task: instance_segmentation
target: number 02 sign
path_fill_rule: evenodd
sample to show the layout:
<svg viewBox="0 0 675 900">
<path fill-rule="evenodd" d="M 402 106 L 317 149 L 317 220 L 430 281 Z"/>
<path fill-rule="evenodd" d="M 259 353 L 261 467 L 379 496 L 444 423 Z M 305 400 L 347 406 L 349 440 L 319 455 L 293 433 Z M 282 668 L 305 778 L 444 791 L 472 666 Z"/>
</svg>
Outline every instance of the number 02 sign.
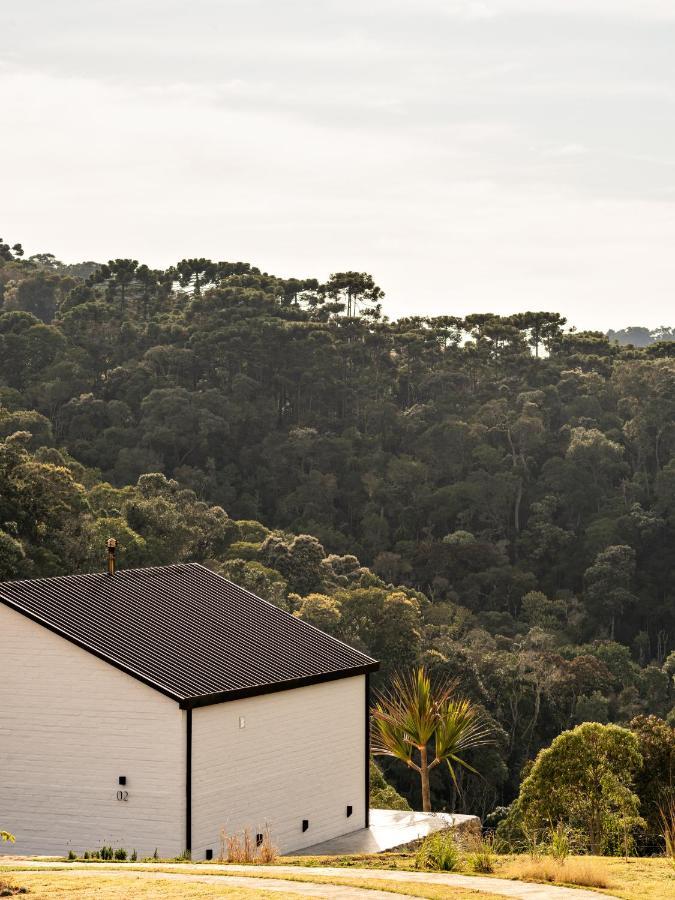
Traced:
<svg viewBox="0 0 675 900">
<path fill-rule="evenodd" d="M 124 790 L 118 790 L 116 796 L 117 800 L 120 801 L 128 801 L 128 791 Z"/>
</svg>

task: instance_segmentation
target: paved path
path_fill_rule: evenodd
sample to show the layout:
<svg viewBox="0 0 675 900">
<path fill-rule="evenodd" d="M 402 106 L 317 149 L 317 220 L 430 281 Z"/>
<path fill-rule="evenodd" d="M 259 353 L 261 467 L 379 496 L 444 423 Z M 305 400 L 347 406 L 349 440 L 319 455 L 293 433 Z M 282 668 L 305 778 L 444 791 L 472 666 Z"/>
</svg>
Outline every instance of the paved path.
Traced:
<svg viewBox="0 0 675 900">
<path fill-rule="evenodd" d="M 175 877 L 180 880 L 209 881 L 227 876 L 229 884 L 302 894 L 317 897 L 347 898 L 346 890 L 356 899 L 367 900 L 407 896 L 337 885 L 313 884 L 283 880 L 294 875 L 314 877 L 329 877 L 336 880 L 361 878 L 373 880 L 385 880 L 408 884 L 442 885 L 495 894 L 518 900 L 598 900 L 598 893 L 590 890 L 521 882 L 507 879 L 449 873 L 437 873 L 394 870 L 281 865 L 265 866 L 222 864 L 192 866 L 188 864 L 167 864 L 171 874 L 148 871 L 148 864 L 130 863 L 120 865 L 100 863 L 86 865 L 65 863 L 12 860 L 18 866 L 45 870 L 58 869 L 91 876 L 99 872 L 106 875 L 142 870 L 150 877 L 157 878 Z M 335 887 L 339 893 L 327 890 Z"/>
</svg>

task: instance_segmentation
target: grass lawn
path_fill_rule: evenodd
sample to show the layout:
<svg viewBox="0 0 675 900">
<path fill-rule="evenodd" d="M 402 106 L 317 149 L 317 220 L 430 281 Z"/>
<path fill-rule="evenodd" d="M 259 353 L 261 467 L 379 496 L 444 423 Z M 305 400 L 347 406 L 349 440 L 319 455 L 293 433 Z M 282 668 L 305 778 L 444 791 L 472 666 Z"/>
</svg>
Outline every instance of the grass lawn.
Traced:
<svg viewBox="0 0 675 900">
<path fill-rule="evenodd" d="M 27 888 L 30 893 L 16 895 L 19 900 L 24 897 L 28 900 L 110 900 L 182 900 L 209 900 L 226 897 L 230 900 L 298 900 L 297 895 L 250 888 L 228 887 L 227 883 L 219 884 L 208 884 L 148 879 L 131 871 L 123 876 L 106 876 L 102 873 L 80 877 L 61 872 L 25 872 L 9 877 L 0 875 L 0 885 L 5 877 L 14 886 Z"/>
<path fill-rule="evenodd" d="M 528 881 L 591 887 L 599 892 L 629 900 L 675 900 L 675 868 L 667 859 L 659 858 L 571 857 L 562 865 L 547 857 L 533 860 L 527 855 L 496 856 L 493 876 Z M 413 856 L 408 853 L 392 853 L 371 856 L 279 858 L 279 864 L 310 865 L 317 872 L 284 874 L 271 869 L 267 873 L 252 869 L 249 876 L 259 878 L 281 878 L 294 881 L 334 884 L 413 895 L 430 900 L 495 900 L 495 895 L 457 888 L 419 884 L 349 874 L 349 868 L 370 868 L 382 871 L 415 870 Z M 116 879 L 103 874 L 69 877 L 62 870 L 49 872 L 20 871 L 21 864 L 18 860 L 12 880 L 31 889 L 30 898 L 117 898 L 132 896 L 127 878 Z M 206 898 L 224 896 L 245 900 L 261 897 L 282 899 L 288 895 L 262 891 L 257 888 L 245 891 L 224 885 L 147 881 L 129 871 L 129 879 L 133 879 L 133 898 Z M 221 874 L 225 883 L 229 875 L 239 876 L 246 875 L 245 871 L 214 870 L 207 862 L 190 866 L 194 874 Z M 185 868 L 161 862 L 147 864 L 144 870 L 155 872 L 186 872 Z M 344 875 L 326 876 L 320 870 L 326 866 L 345 868 Z M 459 872 L 470 874 L 464 867 Z"/>
<path fill-rule="evenodd" d="M 495 857 L 494 877 L 590 887 L 600 892 L 630 900 L 675 900 L 675 865 L 663 858 L 649 858 L 573 857 L 553 870 L 554 879 L 551 878 L 550 858 L 545 858 L 540 868 L 527 856 L 505 855 Z M 327 857 L 280 859 L 279 863 L 299 865 L 367 868 L 416 871 L 413 858 L 410 854 L 392 853 L 377 855 L 332 858 Z M 442 888 L 440 895 L 435 895 L 433 887 L 380 881 L 361 884 L 362 879 L 348 879 L 342 877 L 333 879 L 337 883 L 373 887 L 386 884 L 382 889 L 428 897 L 432 900 L 447 895 Z M 472 874 L 463 868 L 456 871 Z M 431 893 L 418 893 L 422 889 Z M 293 877 L 309 878 L 303 875 Z"/>
<path fill-rule="evenodd" d="M 14 887 L 25 887 L 31 892 L 24 896 L 29 900 L 124 900 L 132 897 L 136 900 L 208 900 L 225 897 L 229 900 L 298 900 L 298 894 L 267 891 L 256 888 L 246 889 L 228 887 L 226 873 L 219 872 L 223 877 L 223 884 L 205 884 L 144 879 L 142 875 L 130 871 L 123 876 L 107 876 L 103 873 L 80 876 L 69 875 L 66 870 L 36 872 L 25 870 L 10 876 L 0 874 L 0 886 L 6 878 Z M 292 875 L 287 880 L 308 883 L 341 885 L 410 895 L 430 900 L 503 900 L 500 896 L 482 892 L 429 885 L 418 885 L 363 878 L 328 878 L 317 872 L 316 876 Z M 271 873 L 260 877 L 277 878 L 281 877 Z"/>
<path fill-rule="evenodd" d="M 583 864 L 606 881 L 607 885 L 604 889 L 598 886 L 590 885 L 605 893 L 628 900 L 673 900 L 675 896 L 675 866 L 668 860 L 661 858 L 631 858 L 627 859 L 611 857 L 576 857 L 569 860 L 573 867 L 576 862 Z M 541 881 L 545 879 L 536 870 L 537 862 L 532 863 L 528 857 L 510 857 L 501 857 L 495 869 L 495 875 L 503 877 L 532 881 Z M 564 874 L 556 879 L 555 883 L 565 883 L 564 866 L 560 870 Z"/>
</svg>

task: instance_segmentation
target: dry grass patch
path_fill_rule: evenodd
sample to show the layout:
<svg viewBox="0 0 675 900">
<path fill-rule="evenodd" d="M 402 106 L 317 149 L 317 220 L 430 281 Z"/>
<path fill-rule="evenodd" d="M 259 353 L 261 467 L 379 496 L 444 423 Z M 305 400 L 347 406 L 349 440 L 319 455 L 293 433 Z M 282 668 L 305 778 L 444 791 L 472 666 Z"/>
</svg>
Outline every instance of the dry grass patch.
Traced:
<svg viewBox="0 0 675 900">
<path fill-rule="evenodd" d="M 499 872 L 499 876 L 530 882 L 564 884 L 602 889 L 609 889 L 615 886 L 614 880 L 611 878 L 604 859 L 592 857 L 569 857 L 562 862 L 548 856 L 539 858 L 521 857 L 506 864 Z"/>
<path fill-rule="evenodd" d="M 432 900 L 480 900 L 504 900 L 504 896 L 471 889 L 450 887 L 446 885 L 434 885 L 403 881 L 393 881 L 376 879 L 340 878 L 329 883 L 402 894 Z"/>
<path fill-rule="evenodd" d="M 669 861 L 663 858 L 630 858 L 578 856 L 568 858 L 565 862 L 567 873 L 559 872 L 558 883 L 584 885 L 626 900 L 673 900 L 675 896 L 675 869 Z M 548 857 L 532 860 L 526 856 L 499 857 L 495 873 L 498 877 L 513 878 L 529 881 L 548 882 L 555 862 Z M 582 877 L 591 875 L 586 882 L 570 881 L 566 878 L 572 871 L 572 866 Z M 594 874 L 607 881 L 607 887 L 589 883 Z"/>
<path fill-rule="evenodd" d="M 152 879 L 128 872 L 121 876 L 89 875 L 82 877 L 64 872 L 50 873 L 22 873 L 21 882 L 30 890 L 26 900 L 184 900 L 212 900 L 225 897 L 229 900 L 299 900 L 296 894 L 250 888 L 228 887 L 226 880 L 221 884 L 207 884 L 195 882 Z"/>
<path fill-rule="evenodd" d="M 0 897 L 4 898 L 7 897 L 11 897 L 27 893 L 26 892 L 26 888 L 18 886 L 15 882 L 3 876 L 0 876 Z"/>
<path fill-rule="evenodd" d="M 381 853 L 361 854 L 352 854 L 341 856 L 283 856 L 278 860 L 279 864 L 294 866 L 323 867 L 366 868 L 415 871 L 415 851 L 386 851 Z"/>
<path fill-rule="evenodd" d="M 401 894 L 422 898 L 426 900 L 479 900 L 504 900 L 503 895 L 494 894 L 466 888 L 457 888 L 441 884 L 426 884 L 418 882 L 389 880 L 377 878 L 338 876 L 331 876 L 296 874 L 268 874 L 251 873 L 251 877 L 273 878 L 293 882 L 336 885 Z M 242 876 L 246 877 L 245 873 L 233 872 L 232 875 Z M 218 874 L 228 874 L 222 872 Z"/>
<path fill-rule="evenodd" d="M 289 881 L 289 892 L 269 891 L 258 888 L 232 888 L 227 885 L 228 874 L 241 878 L 242 872 L 217 872 L 223 876 L 221 884 L 204 884 L 187 880 L 175 881 L 144 877 L 142 873 L 125 872 L 120 876 L 107 876 L 103 873 L 79 875 L 73 870 L 59 872 L 22 872 L 22 880 L 30 890 L 29 900 L 183 900 L 209 900 L 226 897 L 230 900 L 298 900 L 298 895 L 292 892 L 292 883 L 330 884 L 418 897 L 424 900 L 504 900 L 500 895 L 470 889 L 365 878 L 333 877 L 318 875 L 259 875 L 252 873 L 250 877 Z"/>
<path fill-rule="evenodd" d="M 605 860 L 610 876 L 614 882 L 614 887 L 611 892 L 615 896 L 630 900 L 672 900 L 675 896 L 675 868 L 670 861 L 663 858 L 630 858 L 626 860 L 619 858 L 610 858 Z"/>
</svg>

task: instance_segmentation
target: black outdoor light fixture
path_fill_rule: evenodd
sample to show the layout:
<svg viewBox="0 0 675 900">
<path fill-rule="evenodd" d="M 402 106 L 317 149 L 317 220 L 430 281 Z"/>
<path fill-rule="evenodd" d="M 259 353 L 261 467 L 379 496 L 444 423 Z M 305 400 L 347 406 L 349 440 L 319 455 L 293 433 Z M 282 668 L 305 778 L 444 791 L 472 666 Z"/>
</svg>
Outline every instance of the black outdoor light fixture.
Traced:
<svg viewBox="0 0 675 900">
<path fill-rule="evenodd" d="M 302 831 L 304 832 L 308 830 L 309 826 L 309 820 L 307 819 L 303 819 L 302 822 Z"/>
<path fill-rule="evenodd" d="M 118 781 L 119 785 L 126 785 L 127 781 L 127 780 L 126 776 L 119 776 L 119 777 Z"/>
<path fill-rule="evenodd" d="M 205 859 L 208 861 L 213 859 L 213 848 L 209 848 L 205 850 Z"/>
<path fill-rule="evenodd" d="M 353 812 L 353 806 L 351 805 L 347 805 L 346 810 L 346 815 L 347 817 L 351 817 Z"/>
<path fill-rule="evenodd" d="M 263 833 L 256 833 L 256 846 L 259 847 L 262 845 L 263 841 Z"/>
</svg>

